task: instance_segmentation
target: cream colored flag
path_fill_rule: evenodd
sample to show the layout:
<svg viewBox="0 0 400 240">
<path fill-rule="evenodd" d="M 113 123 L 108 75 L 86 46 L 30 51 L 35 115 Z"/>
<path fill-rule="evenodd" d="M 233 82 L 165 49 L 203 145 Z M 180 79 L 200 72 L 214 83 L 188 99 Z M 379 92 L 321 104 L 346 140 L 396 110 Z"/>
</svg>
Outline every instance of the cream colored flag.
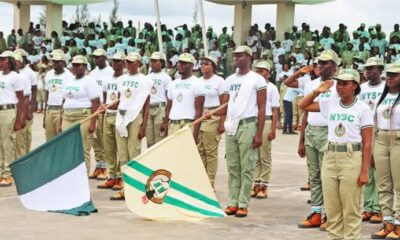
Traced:
<svg viewBox="0 0 400 240">
<path fill-rule="evenodd" d="M 125 200 L 128 207 L 131 211 L 140 216 L 147 219 L 170 221 L 198 221 L 205 218 L 217 218 L 224 217 L 225 213 L 221 208 L 212 188 L 200 157 L 191 131 L 189 127 L 185 127 L 152 147 L 135 159 L 129 162 L 122 168 L 125 193 Z"/>
</svg>

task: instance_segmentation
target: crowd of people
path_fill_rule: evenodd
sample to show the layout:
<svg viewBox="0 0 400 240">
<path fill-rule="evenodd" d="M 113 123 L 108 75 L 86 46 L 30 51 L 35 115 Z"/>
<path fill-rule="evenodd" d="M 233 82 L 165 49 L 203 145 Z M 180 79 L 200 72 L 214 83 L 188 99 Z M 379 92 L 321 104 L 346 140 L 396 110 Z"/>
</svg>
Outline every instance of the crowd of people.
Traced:
<svg viewBox="0 0 400 240">
<path fill-rule="evenodd" d="M 162 49 L 158 50 L 157 34 L 152 24 L 146 23 L 142 30 L 136 29 L 129 20 L 127 27 L 121 22 L 100 26 L 93 23 L 83 26 L 78 22 L 70 24 L 64 22 L 61 37 L 54 31 L 48 40 L 40 25 L 31 24 L 27 32 L 13 30 L 6 38 L 0 31 L 0 135 L 1 139 L 0 187 L 11 186 L 13 180 L 8 166 L 12 161 L 30 151 L 33 113 L 43 113 L 43 127 L 47 141 L 100 109 L 103 113 L 81 124 L 85 160 L 89 179 L 105 180 L 96 187 L 117 190 L 110 200 L 124 200 L 124 184 L 121 177 L 121 166 L 141 153 L 141 140 L 146 137 L 147 148 L 188 125 L 193 127 L 193 135 L 210 182 L 214 186 L 218 163 L 218 146 L 221 136 L 225 133 L 229 196 L 225 214 L 246 217 L 251 198 L 267 199 L 272 163 L 271 152 L 277 129 L 282 129 L 283 134 L 299 135 L 299 157 L 307 157 L 309 182 L 311 209 L 310 215 L 299 224 L 299 228 L 319 228 L 327 231 L 331 239 L 361 239 L 361 221 L 383 223 L 383 227 L 370 237 L 374 239 L 400 239 L 400 168 L 398 158 L 400 151 L 399 93 L 400 89 L 399 25 L 389 34 L 384 33 L 380 24 L 368 28 L 363 24 L 350 36 L 344 23 L 334 32 L 328 27 L 314 31 L 305 23 L 285 33 L 284 40 L 276 40 L 276 31 L 268 22 L 262 32 L 256 24 L 252 26 L 245 43 L 235 43 L 225 26 L 219 36 L 211 27 L 207 29 L 207 43 L 202 42 L 201 27 L 184 25 L 171 29 L 161 25 Z M 96 167 L 90 172 L 90 152 L 93 147 Z M 204 116 L 205 120 L 193 126 L 192 122 Z M 225 103 L 227 108 L 215 110 Z M 204 46 L 210 51 L 207 55 Z"/>
</svg>

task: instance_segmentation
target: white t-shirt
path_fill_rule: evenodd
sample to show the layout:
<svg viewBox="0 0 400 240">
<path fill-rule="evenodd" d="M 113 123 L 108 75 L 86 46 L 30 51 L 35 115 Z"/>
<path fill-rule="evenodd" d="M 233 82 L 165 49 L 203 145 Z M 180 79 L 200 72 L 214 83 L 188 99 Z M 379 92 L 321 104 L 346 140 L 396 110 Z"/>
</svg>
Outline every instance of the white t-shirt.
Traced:
<svg viewBox="0 0 400 240">
<path fill-rule="evenodd" d="M 368 105 L 369 105 L 372 111 L 375 112 L 375 109 L 376 105 L 380 98 L 383 92 L 385 86 L 385 82 L 383 80 L 381 83 L 375 86 L 370 85 L 368 82 L 361 84 L 361 91 L 359 95 L 358 94 L 358 98 L 364 102 Z"/>
<path fill-rule="evenodd" d="M 30 81 L 28 77 L 28 75 L 22 73 L 18 73 L 19 77 L 19 80 L 22 81 L 23 85 L 23 92 L 25 97 L 29 96 L 30 97 L 32 93 L 31 89 L 31 85 Z"/>
<path fill-rule="evenodd" d="M 340 98 L 332 98 L 327 101 L 319 101 L 320 107 L 321 115 L 327 119 L 328 123 L 328 141 L 335 143 L 361 143 L 362 141 L 361 129 L 369 127 L 373 128 L 373 116 L 369 106 L 363 102 L 356 98 L 352 104 L 348 106 L 343 106 L 341 102 Z"/>
<path fill-rule="evenodd" d="M 384 100 L 382 102 L 377 108 L 376 112 L 377 118 L 377 127 L 378 129 L 387 130 L 400 130 L 400 111 L 399 102 L 394 106 L 392 110 L 392 107 L 399 94 L 399 93 L 394 94 L 390 93 L 388 93 Z M 392 127 L 391 125 L 390 116 L 392 116 Z M 394 111 L 392 114 L 391 115 L 391 111 Z"/>
<path fill-rule="evenodd" d="M 150 99 L 150 104 L 153 104 L 167 101 L 167 93 L 168 87 L 169 85 L 172 81 L 171 77 L 163 71 L 157 73 L 153 72 L 150 73 L 146 76 L 153 82 L 153 86 L 151 90 Z"/>
<path fill-rule="evenodd" d="M 92 100 L 98 98 L 99 98 L 100 93 L 98 88 L 92 86 L 94 80 L 88 76 L 84 76 L 83 78 L 79 79 L 74 78 L 66 83 L 63 90 L 65 102 L 64 103 L 64 109 L 88 108 L 92 108 Z"/>
<path fill-rule="evenodd" d="M 121 76 L 118 82 L 118 86 L 117 87 L 120 94 L 120 102 L 118 108 L 120 110 L 125 110 L 130 109 L 129 103 L 135 102 L 134 100 L 140 91 L 147 88 L 151 89 L 152 83 L 146 76 L 140 73 L 138 73 L 134 75 L 125 74 L 125 76 Z"/>
<path fill-rule="evenodd" d="M 308 74 L 305 75 L 297 79 L 298 83 L 298 88 L 302 89 L 303 91 L 305 87 L 305 86 L 308 82 L 312 81 L 311 76 Z"/>
<path fill-rule="evenodd" d="M 280 97 L 278 89 L 273 83 L 269 82 L 267 84 L 267 88 L 266 107 L 266 116 L 272 116 L 273 114 L 272 109 L 274 108 L 278 108 L 279 110 L 280 104 Z"/>
<path fill-rule="evenodd" d="M 37 85 L 37 73 L 35 73 L 27 64 L 22 70 L 21 68 L 19 72 L 22 74 L 25 74 L 28 78 L 30 82 L 31 86 L 33 86 Z"/>
<path fill-rule="evenodd" d="M 113 68 L 108 65 L 105 68 L 101 69 L 98 68 L 100 67 L 97 67 L 90 72 L 89 76 L 90 76 L 92 80 L 94 80 L 93 86 L 98 86 L 99 90 L 97 91 L 102 92 L 103 88 L 103 83 L 104 79 L 109 78 L 114 74 Z M 102 95 L 100 98 L 100 103 L 102 103 L 103 102 Z"/>
<path fill-rule="evenodd" d="M 196 111 L 195 110 L 195 98 L 200 96 L 204 96 L 205 94 L 204 86 L 200 80 L 196 76 L 192 76 L 184 80 L 180 79 L 173 80 L 169 86 L 167 95 L 168 99 L 172 101 L 172 106 L 170 112 L 169 119 L 174 120 L 190 119 L 194 120 Z"/>
<path fill-rule="evenodd" d="M 118 91 L 118 83 L 122 81 L 122 79 L 126 78 L 128 76 L 124 74 L 118 77 L 110 76 L 104 78 L 102 82 L 103 86 L 103 90 L 102 88 L 103 93 L 106 93 L 106 104 L 108 104 L 117 99 L 118 97 L 119 92 Z M 108 109 L 107 112 L 116 112 L 116 110 L 112 110 Z"/>
<path fill-rule="evenodd" d="M 284 49 L 286 53 L 290 53 L 292 48 L 293 43 L 294 42 L 290 39 L 286 40 L 283 40 L 281 44 L 282 48 Z"/>
<path fill-rule="evenodd" d="M 3 74 L 3 72 L 0 72 L 0 105 L 15 104 L 18 102 L 17 96 L 16 95 L 16 91 L 23 91 L 24 85 L 23 87 L 23 83 L 16 72 L 12 71 L 6 75 Z"/>
<path fill-rule="evenodd" d="M 266 82 L 262 76 L 252 71 L 251 71 L 244 75 L 240 75 L 236 73 L 228 77 L 225 82 L 225 93 L 228 94 L 230 98 L 236 98 L 242 83 L 248 79 L 252 78 L 256 78 L 255 84 L 249 99 L 246 106 L 246 110 L 243 115 L 241 119 L 247 119 L 245 118 L 255 117 L 258 115 L 257 92 L 263 89 L 266 89 Z M 228 107 L 228 113 L 230 110 L 229 105 Z"/>
<path fill-rule="evenodd" d="M 205 108 L 216 107 L 220 106 L 220 101 L 219 96 L 223 95 L 224 93 L 224 79 L 218 75 L 214 74 L 210 79 L 205 80 L 203 76 L 200 81 L 204 84 L 205 98 L 204 106 Z"/>
<path fill-rule="evenodd" d="M 258 37 L 255 35 L 251 35 L 253 36 L 248 36 L 246 39 L 246 44 L 251 48 L 253 53 L 257 52 L 257 44 L 253 46 L 252 45 L 256 42 L 258 41 Z"/>
<path fill-rule="evenodd" d="M 328 123 L 327 119 L 322 116 L 321 113 L 317 112 L 309 112 L 308 115 L 307 121 L 309 125 L 314 126 L 326 126 L 329 124 Z M 316 98 L 315 97 L 314 102 L 321 102 L 330 100 L 332 98 L 337 99 L 339 98 L 337 94 L 336 87 L 336 81 L 334 81 L 334 85 L 326 92 L 321 94 Z M 321 78 L 318 78 L 305 84 L 304 89 L 304 96 L 308 96 L 311 92 L 319 87 L 321 83 Z"/>
<path fill-rule="evenodd" d="M 46 74 L 45 79 L 45 90 L 48 91 L 48 100 L 47 104 L 50 106 L 58 106 L 62 105 L 62 103 L 64 96 L 63 90 L 66 83 L 74 79 L 73 75 L 68 69 L 64 69 L 64 73 L 57 75 L 54 70 L 51 70 Z"/>
</svg>

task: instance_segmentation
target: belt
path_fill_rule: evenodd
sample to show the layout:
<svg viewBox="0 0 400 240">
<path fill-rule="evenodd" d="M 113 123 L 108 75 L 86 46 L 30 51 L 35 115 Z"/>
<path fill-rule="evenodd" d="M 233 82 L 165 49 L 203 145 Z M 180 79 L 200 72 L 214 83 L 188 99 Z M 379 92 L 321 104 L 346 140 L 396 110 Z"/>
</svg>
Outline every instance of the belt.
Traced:
<svg viewBox="0 0 400 240">
<path fill-rule="evenodd" d="M 213 110 L 219 107 L 220 106 L 216 106 L 212 107 L 204 107 L 204 110 Z"/>
<path fill-rule="evenodd" d="M 60 105 L 56 106 L 58 105 L 48 105 L 47 108 L 49 110 L 58 110 L 62 109 L 62 106 Z"/>
<path fill-rule="evenodd" d="M 117 112 L 106 112 L 106 116 L 105 114 L 106 117 L 116 116 L 117 114 Z"/>
<path fill-rule="evenodd" d="M 163 107 L 167 106 L 166 105 L 166 103 L 164 102 L 158 102 L 160 103 L 155 103 L 150 105 L 150 108 L 153 109 Z"/>
<path fill-rule="evenodd" d="M 329 151 L 342 152 L 347 152 L 347 145 L 345 144 L 340 144 L 328 143 L 328 149 Z M 360 151 L 361 149 L 361 144 L 359 143 L 354 143 L 352 144 L 351 144 L 353 152 L 354 151 Z"/>
<path fill-rule="evenodd" d="M 255 117 L 248 117 L 250 118 L 243 119 L 239 121 L 239 126 L 244 124 L 249 123 L 256 122 L 257 118 Z"/>
<path fill-rule="evenodd" d="M 182 119 L 180 120 L 170 120 L 170 123 L 178 124 L 181 123 L 190 123 L 194 121 L 190 119 Z"/>
<path fill-rule="evenodd" d="M 272 120 L 272 116 L 265 116 L 265 120 Z"/>
<path fill-rule="evenodd" d="M 327 126 L 318 126 L 308 125 L 308 127 L 315 129 L 326 129 L 329 127 Z"/>
<path fill-rule="evenodd" d="M 74 111 L 81 110 L 91 110 L 91 108 L 71 108 L 69 109 L 64 109 L 64 112 Z"/>
<path fill-rule="evenodd" d="M 5 105 L 0 105 L 0 110 L 2 110 L 15 109 L 15 105 L 13 104 L 7 104 Z"/>
</svg>

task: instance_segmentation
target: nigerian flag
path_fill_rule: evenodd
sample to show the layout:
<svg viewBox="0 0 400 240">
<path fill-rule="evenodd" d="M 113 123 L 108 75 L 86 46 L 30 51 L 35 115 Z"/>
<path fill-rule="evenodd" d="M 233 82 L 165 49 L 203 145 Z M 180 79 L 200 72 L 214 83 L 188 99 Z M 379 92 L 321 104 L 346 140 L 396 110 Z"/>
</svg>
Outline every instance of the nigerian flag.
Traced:
<svg viewBox="0 0 400 240">
<path fill-rule="evenodd" d="M 148 219 L 170 221 L 197 221 L 206 218 L 220 218 L 225 216 L 224 210 L 222 210 L 213 190 L 194 141 L 192 133 L 188 126 L 158 143 L 139 156 L 134 160 L 127 163 L 122 169 L 125 192 L 125 200 L 129 209 L 138 215 Z"/>
<path fill-rule="evenodd" d="M 32 210 L 57 212 L 81 216 L 82 215 L 88 215 L 93 212 L 97 212 L 90 198 L 89 184 L 83 154 L 83 145 L 80 130 L 80 123 L 68 129 L 61 134 L 22 157 L 11 164 L 11 170 L 16 184 L 17 192 L 24 207 Z"/>
</svg>

